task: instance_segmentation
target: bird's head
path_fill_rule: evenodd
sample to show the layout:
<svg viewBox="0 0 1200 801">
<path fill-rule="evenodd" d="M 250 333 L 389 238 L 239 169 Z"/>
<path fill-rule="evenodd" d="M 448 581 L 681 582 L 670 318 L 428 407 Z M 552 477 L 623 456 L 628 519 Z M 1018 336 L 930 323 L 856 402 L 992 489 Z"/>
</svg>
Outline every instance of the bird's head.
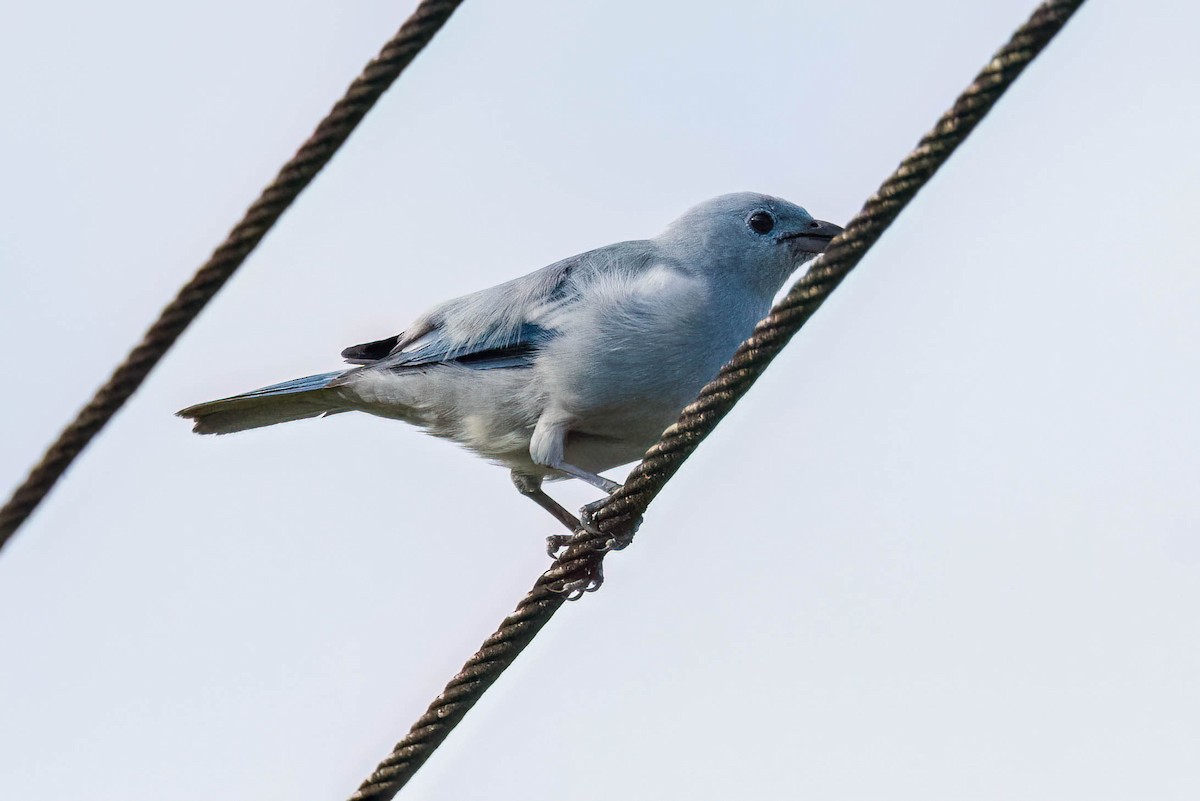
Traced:
<svg viewBox="0 0 1200 801">
<path fill-rule="evenodd" d="M 743 277 L 753 286 L 771 295 L 778 291 L 796 268 L 823 252 L 835 235 L 843 230 L 839 225 L 816 219 L 803 208 L 783 199 L 763 194 L 744 192 L 723 195 L 698 204 L 669 226 L 660 239 L 683 251 L 689 261 Z"/>
</svg>

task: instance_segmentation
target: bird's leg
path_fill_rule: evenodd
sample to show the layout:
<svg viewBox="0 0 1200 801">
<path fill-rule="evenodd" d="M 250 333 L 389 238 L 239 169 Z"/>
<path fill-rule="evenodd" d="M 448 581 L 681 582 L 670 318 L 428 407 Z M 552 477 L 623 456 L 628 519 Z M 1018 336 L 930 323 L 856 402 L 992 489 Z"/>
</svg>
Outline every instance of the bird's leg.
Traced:
<svg viewBox="0 0 1200 801">
<path fill-rule="evenodd" d="M 522 495 L 528 497 L 548 512 L 574 534 L 582 527 L 580 520 L 541 489 L 542 479 L 513 470 L 511 474 L 512 483 Z M 552 535 L 547 538 L 547 553 L 553 558 L 569 539 L 571 535 Z"/>
<path fill-rule="evenodd" d="M 535 463 L 546 466 L 572 477 L 580 479 L 610 495 L 620 488 L 621 484 L 566 462 L 564 458 L 566 439 L 573 421 L 572 416 L 560 410 L 547 409 L 538 420 L 531 437 L 530 454 Z M 604 535 L 587 520 L 587 516 L 597 505 L 591 504 L 583 508 L 585 516 L 579 525 L 582 529 L 596 535 Z M 611 538 L 600 548 L 601 552 L 623 546 L 629 543 Z M 548 502 L 561 511 L 560 506 L 546 496 L 544 501 L 531 494 L 535 501 L 549 509 Z M 535 487 L 540 493 L 540 480 Z M 550 510 L 561 520 L 559 513 Z"/>
<path fill-rule="evenodd" d="M 567 545 L 573 535 L 583 530 L 598 534 L 603 534 L 586 522 L 582 522 L 542 490 L 542 479 L 514 470 L 510 473 L 513 484 L 522 495 L 530 498 L 553 516 L 570 531 L 572 535 L 551 535 L 546 538 L 547 554 L 552 558 L 557 558 L 559 551 Z M 627 537 L 610 538 L 596 551 L 594 560 L 590 560 L 579 578 L 565 581 L 555 590 L 565 594 L 568 600 L 579 600 L 585 593 L 597 591 L 604 582 L 602 559 L 606 551 L 625 547 L 640 522 L 640 517 Z M 621 485 L 607 479 L 573 468 L 569 473 L 588 480 L 585 476 L 596 480 L 588 481 L 610 493 Z M 603 503 L 607 498 L 585 506 L 584 510 L 589 511 Z"/>
<path fill-rule="evenodd" d="M 610 495 L 622 486 L 619 483 L 558 460 L 552 467 L 587 482 Z M 582 527 L 593 534 L 603 534 L 591 521 L 592 515 L 608 501 L 607 497 L 583 506 L 580 511 L 580 522 Z M 641 522 L 640 515 L 633 523 L 630 531 L 622 536 L 610 538 L 604 545 L 605 550 L 619 550 L 629 545 Z"/>
<path fill-rule="evenodd" d="M 542 479 L 513 470 L 510 475 L 514 485 L 521 494 L 530 498 L 558 520 L 574 534 L 583 529 L 580 521 L 541 489 Z M 568 600 L 578 600 L 584 593 L 597 591 L 604 582 L 601 553 L 591 567 L 585 571 L 585 575 L 581 578 L 563 583 L 560 591 L 566 595 Z M 557 554 L 571 539 L 571 535 L 551 535 L 546 538 L 548 556 L 557 559 Z"/>
<path fill-rule="evenodd" d="M 610 495 L 622 486 L 618 483 L 602 476 L 589 472 L 560 460 L 548 465 L 555 469 L 582 480 Z"/>
</svg>

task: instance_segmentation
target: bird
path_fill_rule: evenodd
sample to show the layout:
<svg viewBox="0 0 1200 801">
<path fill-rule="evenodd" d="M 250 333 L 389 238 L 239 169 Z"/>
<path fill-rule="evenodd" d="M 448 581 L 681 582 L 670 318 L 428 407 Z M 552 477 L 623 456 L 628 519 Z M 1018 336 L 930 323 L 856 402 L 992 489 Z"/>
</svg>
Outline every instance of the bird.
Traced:
<svg viewBox="0 0 1200 801">
<path fill-rule="evenodd" d="M 842 227 L 815 218 L 802 207 L 771 195 L 742 192 L 718 196 L 692 207 L 653 239 L 624 241 L 572 256 L 523 276 L 434 306 L 397 335 L 347 348 L 341 354 L 350 368 L 296 379 L 182 409 L 177 415 L 192 420 L 197 434 L 226 434 L 275 424 L 354 411 L 407 422 L 509 469 L 513 485 L 573 533 L 589 527 L 589 517 L 620 484 L 599 473 L 638 460 L 751 333 L 795 269 L 823 252 Z M 578 518 L 543 491 L 544 480 L 581 479 L 606 495 L 583 507 Z M 566 542 L 567 537 L 550 537 L 551 549 Z"/>
</svg>

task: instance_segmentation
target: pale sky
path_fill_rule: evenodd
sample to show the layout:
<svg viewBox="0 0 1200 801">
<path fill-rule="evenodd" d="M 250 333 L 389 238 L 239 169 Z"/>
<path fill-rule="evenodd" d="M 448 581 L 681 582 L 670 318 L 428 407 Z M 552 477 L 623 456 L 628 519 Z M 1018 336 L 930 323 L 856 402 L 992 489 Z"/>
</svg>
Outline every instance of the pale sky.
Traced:
<svg viewBox="0 0 1200 801">
<path fill-rule="evenodd" d="M 1200 7 L 1184 2 L 1091 0 L 652 506 L 634 546 L 608 559 L 606 587 L 561 612 L 398 798 L 405 799 L 913 799 L 1194 799 L 1200 796 L 1200 420 L 1200 279 L 1193 234 L 1200 211 Z M 693 203 L 726 191 L 769 191 L 844 223 L 1036 4 L 1029 0 L 804 3 L 468 1 L 0 556 L 0 798 L 105 801 L 320 801 L 348 797 L 545 568 L 549 517 L 513 491 L 505 471 L 398 423 L 352 414 L 221 438 L 198 438 L 172 412 L 192 403 L 338 367 L 342 347 L 396 333 L 429 305 L 615 240 L 652 236 Z M 7 494 L 416 3 L 82 1 L 7 6 L 0 32 L 0 367 L 7 398 L 0 433 L 0 491 Z M 587 486 L 551 489 L 573 506 L 597 497 Z"/>
</svg>

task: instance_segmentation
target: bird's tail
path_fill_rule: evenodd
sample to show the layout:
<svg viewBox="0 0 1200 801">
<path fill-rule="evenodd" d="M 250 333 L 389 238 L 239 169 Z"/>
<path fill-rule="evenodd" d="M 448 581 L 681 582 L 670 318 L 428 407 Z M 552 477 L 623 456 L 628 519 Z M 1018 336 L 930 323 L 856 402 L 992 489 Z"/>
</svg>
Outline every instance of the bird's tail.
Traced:
<svg viewBox="0 0 1200 801">
<path fill-rule="evenodd" d="M 194 431 L 201 434 L 224 434 L 348 410 L 330 383 L 345 371 L 339 371 L 291 380 L 227 398 L 194 405 L 177 412 L 178 416 L 195 420 Z"/>
</svg>

